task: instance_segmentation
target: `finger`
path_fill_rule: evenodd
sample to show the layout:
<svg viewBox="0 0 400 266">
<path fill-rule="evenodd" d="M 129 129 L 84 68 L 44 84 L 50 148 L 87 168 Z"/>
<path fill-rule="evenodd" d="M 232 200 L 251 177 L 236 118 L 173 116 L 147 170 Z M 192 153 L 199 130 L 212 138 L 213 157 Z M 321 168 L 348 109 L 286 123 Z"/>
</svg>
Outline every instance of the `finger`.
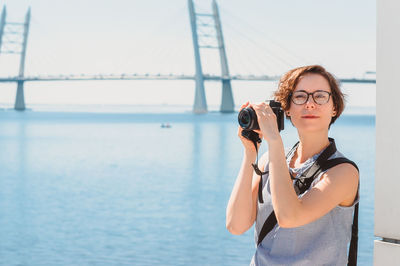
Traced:
<svg viewBox="0 0 400 266">
<path fill-rule="evenodd" d="M 262 116 L 266 115 L 266 109 L 263 107 L 259 105 L 254 105 L 253 109 L 254 109 L 257 115 L 258 117 L 258 115 Z"/>
<path fill-rule="evenodd" d="M 258 108 L 265 109 L 267 105 L 268 107 L 269 105 L 264 102 L 260 102 L 254 105 L 255 106 Z"/>
<path fill-rule="evenodd" d="M 266 103 L 264 102 L 259 102 L 257 105 L 262 108 L 266 106 Z"/>
<path fill-rule="evenodd" d="M 271 107 L 267 104 L 267 105 L 264 106 L 263 111 L 268 115 L 273 115 L 271 114 L 275 115 L 275 114 Z"/>
<path fill-rule="evenodd" d="M 242 103 L 241 107 L 247 106 L 246 105 L 250 102 L 247 102 L 243 104 Z"/>
<path fill-rule="evenodd" d="M 241 105 L 240 110 L 244 108 L 248 105 L 249 105 L 249 104 L 248 100 L 246 103 Z"/>
<path fill-rule="evenodd" d="M 268 113 L 269 113 L 273 112 L 272 108 L 268 105 L 265 105 L 264 110 Z"/>
<path fill-rule="evenodd" d="M 239 125 L 238 129 L 238 133 L 237 133 L 239 137 L 240 138 L 244 137 L 242 135 L 242 130 L 243 130 Z"/>
<path fill-rule="evenodd" d="M 264 109 L 258 104 L 250 104 L 250 108 L 251 106 L 255 111 L 259 110 L 257 111 Z"/>
</svg>

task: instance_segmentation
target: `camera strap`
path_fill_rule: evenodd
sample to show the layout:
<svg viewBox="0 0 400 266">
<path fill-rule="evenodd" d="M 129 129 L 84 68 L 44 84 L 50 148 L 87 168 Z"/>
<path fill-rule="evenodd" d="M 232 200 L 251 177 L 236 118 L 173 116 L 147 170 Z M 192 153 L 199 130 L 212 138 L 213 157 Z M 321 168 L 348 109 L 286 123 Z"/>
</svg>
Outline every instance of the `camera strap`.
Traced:
<svg viewBox="0 0 400 266">
<path fill-rule="evenodd" d="M 264 202 L 262 196 L 262 176 L 270 172 L 268 171 L 264 171 L 266 172 L 261 171 L 258 166 L 258 150 L 257 143 L 261 143 L 262 140 L 260 139 L 258 134 L 255 132 L 251 130 L 243 130 L 242 132 L 242 136 L 243 136 L 250 140 L 254 144 L 256 152 L 256 162 L 254 163 L 252 163 L 252 168 L 253 167 L 256 174 L 260 176 L 260 180 L 258 190 L 258 200 L 262 203 Z"/>
<path fill-rule="evenodd" d="M 325 171 L 339 164 L 346 163 L 350 163 L 359 171 L 357 165 L 352 161 L 344 157 L 328 160 L 328 158 L 336 152 L 336 146 L 333 138 L 329 138 L 330 144 L 318 157 L 314 163 L 306 172 L 302 174 L 300 178 L 295 178 L 290 174 L 292 180 L 294 180 L 294 186 L 297 196 L 308 190 L 316 176 Z M 355 206 L 352 229 L 352 234 L 349 251 L 348 260 L 348 265 L 352 266 L 357 265 L 358 230 L 358 216 L 359 202 Z M 257 245 L 259 245 L 267 235 L 275 226 L 277 223 L 277 219 L 273 210 L 264 223 L 258 237 Z M 262 177 L 261 175 L 258 194 L 260 203 L 263 203 L 262 196 Z M 289 152 L 285 158 L 289 158 L 297 148 L 300 142 L 297 142 Z M 268 173 L 268 171 L 264 173 L 262 174 Z"/>
</svg>

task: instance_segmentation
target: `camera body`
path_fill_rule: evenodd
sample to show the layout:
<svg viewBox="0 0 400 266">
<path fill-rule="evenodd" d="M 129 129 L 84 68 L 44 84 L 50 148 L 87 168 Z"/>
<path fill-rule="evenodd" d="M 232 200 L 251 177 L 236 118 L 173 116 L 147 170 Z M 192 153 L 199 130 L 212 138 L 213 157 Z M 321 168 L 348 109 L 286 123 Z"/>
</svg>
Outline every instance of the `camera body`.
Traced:
<svg viewBox="0 0 400 266">
<path fill-rule="evenodd" d="M 258 133 L 257 135 L 253 130 L 257 130 L 260 129 L 259 126 L 256 113 L 252 107 L 246 107 L 241 110 L 238 115 L 238 119 L 239 125 L 243 128 L 242 135 L 249 139 L 254 140 L 255 136 L 255 133 L 258 139 L 255 139 L 258 142 L 262 142 L 258 137 Z M 269 100 L 269 104 L 275 115 L 277 119 L 278 129 L 280 131 L 284 129 L 284 112 L 282 108 L 280 103 L 273 100 Z"/>
</svg>

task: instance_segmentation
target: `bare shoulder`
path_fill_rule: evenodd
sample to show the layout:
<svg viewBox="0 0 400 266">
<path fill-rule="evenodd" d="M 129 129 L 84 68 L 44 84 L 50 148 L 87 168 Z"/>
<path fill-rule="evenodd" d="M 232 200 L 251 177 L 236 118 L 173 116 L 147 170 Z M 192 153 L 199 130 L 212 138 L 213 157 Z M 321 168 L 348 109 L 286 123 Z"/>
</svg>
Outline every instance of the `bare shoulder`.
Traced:
<svg viewBox="0 0 400 266">
<path fill-rule="evenodd" d="M 331 184 L 333 188 L 340 191 L 340 189 L 343 193 L 344 198 L 340 203 L 341 206 L 348 206 L 352 205 L 357 194 L 359 179 L 359 173 L 357 169 L 351 164 L 347 163 L 343 163 L 333 167 L 326 172 L 322 178 L 325 179 L 325 183 Z"/>
<path fill-rule="evenodd" d="M 334 179 L 338 181 L 342 181 L 353 182 L 358 183 L 359 173 L 358 171 L 352 164 L 348 163 L 343 163 L 330 168 L 326 173 L 326 177 L 333 180 Z"/>
</svg>

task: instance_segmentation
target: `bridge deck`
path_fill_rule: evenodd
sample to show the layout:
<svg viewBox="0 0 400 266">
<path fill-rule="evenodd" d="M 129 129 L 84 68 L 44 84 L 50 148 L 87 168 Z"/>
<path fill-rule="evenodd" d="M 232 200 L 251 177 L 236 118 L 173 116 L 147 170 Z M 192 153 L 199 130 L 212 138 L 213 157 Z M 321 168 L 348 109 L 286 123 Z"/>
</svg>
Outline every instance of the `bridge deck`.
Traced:
<svg viewBox="0 0 400 266">
<path fill-rule="evenodd" d="M 160 74 L 98 74 L 96 75 L 60 75 L 54 76 L 50 75 L 46 76 L 37 76 L 15 77 L 0 77 L 0 82 L 14 82 L 43 81 L 78 81 L 101 80 L 195 80 L 195 76 L 190 75 Z M 271 76 L 263 75 L 265 76 L 247 75 L 219 76 L 211 75 L 204 75 L 204 80 L 219 81 L 223 80 L 242 81 L 275 81 L 279 80 L 279 76 Z M 376 79 L 369 79 L 348 78 L 344 79 L 338 79 L 344 83 L 376 83 Z"/>
</svg>

